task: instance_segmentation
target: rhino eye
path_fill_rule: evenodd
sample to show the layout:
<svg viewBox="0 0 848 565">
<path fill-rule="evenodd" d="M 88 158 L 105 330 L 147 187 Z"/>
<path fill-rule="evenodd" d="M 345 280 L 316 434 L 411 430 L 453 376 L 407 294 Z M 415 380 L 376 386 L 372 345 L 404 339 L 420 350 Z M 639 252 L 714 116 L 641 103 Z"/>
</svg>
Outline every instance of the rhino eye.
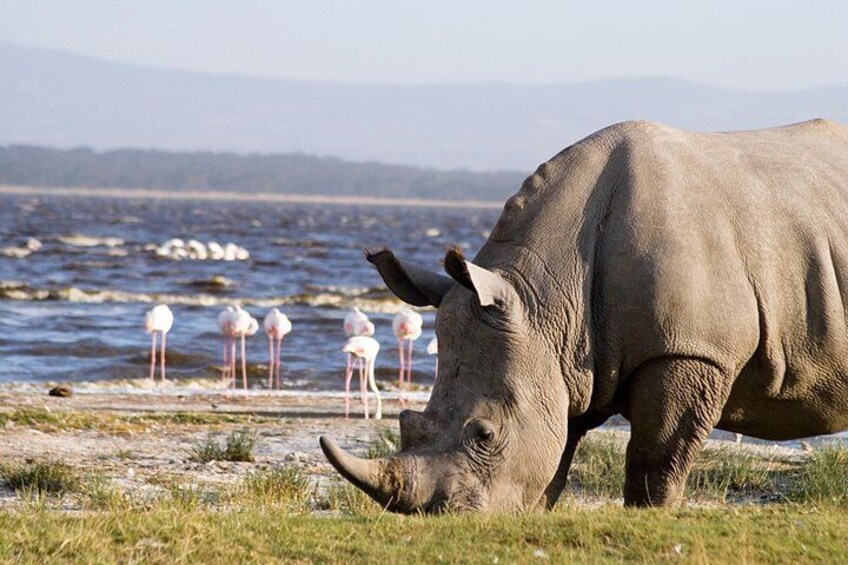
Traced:
<svg viewBox="0 0 848 565">
<path fill-rule="evenodd" d="M 467 429 L 468 436 L 476 442 L 484 444 L 492 442 L 495 436 L 495 431 L 493 426 L 489 423 L 482 420 L 474 420 L 468 424 Z"/>
</svg>

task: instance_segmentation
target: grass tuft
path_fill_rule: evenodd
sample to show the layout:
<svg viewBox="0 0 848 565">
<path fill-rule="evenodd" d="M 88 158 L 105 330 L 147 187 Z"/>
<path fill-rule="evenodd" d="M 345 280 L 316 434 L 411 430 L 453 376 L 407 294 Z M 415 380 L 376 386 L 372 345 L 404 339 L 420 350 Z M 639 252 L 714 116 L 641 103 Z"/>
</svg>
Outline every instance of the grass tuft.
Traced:
<svg viewBox="0 0 848 565">
<path fill-rule="evenodd" d="M 43 494 L 64 494 L 76 492 L 81 485 L 78 473 L 70 466 L 58 461 L 38 461 L 19 464 L 5 464 L 0 467 L 0 475 L 7 484 L 18 493 L 25 492 Z"/>
<path fill-rule="evenodd" d="M 324 495 L 318 502 L 318 509 L 334 511 L 346 516 L 374 516 L 382 512 L 382 509 L 369 497 L 361 490 L 346 482 L 334 481 L 328 486 Z"/>
<path fill-rule="evenodd" d="M 86 508 L 92 510 L 96 510 L 119 511 L 132 509 L 134 505 L 132 499 L 126 494 L 109 479 L 101 475 L 94 475 L 83 481 L 79 490 L 80 500 L 81 505 Z"/>
<path fill-rule="evenodd" d="M 694 465 L 687 482 L 687 491 L 690 496 L 726 501 L 730 497 L 734 498 L 769 495 L 775 492 L 777 475 L 773 461 L 730 447 L 720 447 L 716 449 L 701 451 Z"/>
<path fill-rule="evenodd" d="M 192 460 L 200 462 L 220 461 L 241 462 L 251 462 L 255 460 L 252 452 L 258 439 L 254 433 L 243 431 L 234 431 L 227 435 L 223 445 L 215 438 L 210 436 L 206 440 L 195 445 L 192 450 Z"/>
<path fill-rule="evenodd" d="M 848 506 L 848 448 L 840 445 L 830 445 L 814 452 L 811 457 L 802 467 L 790 495 L 791 499 L 800 502 Z"/>
<path fill-rule="evenodd" d="M 296 467 L 284 467 L 251 474 L 244 479 L 239 493 L 239 500 L 251 506 L 267 506 L 283 508 L 292 513 L 301 513 L 310 511 L 310 503 L 314 496 L 315 490 L 310 481 L 307 473 Z"/>
<path fill-rule="evenodd" d="M 616 498 L 621 496 L 625 477 L 625 456 L 624 445 L 613 436 L 601 433 L 586 436 L 580 443 L 574 458 L 571 474 L 572 480 L 583 493 L 594 496 Z"/>
<path fill-rule="evenodd" d="M 400 448 L 400 438 L 395 432 L 389 429 L 382 429 L 366 453 L 365 458 L 372 459 L 385 457 L 394 453 Z"/>
</svg>

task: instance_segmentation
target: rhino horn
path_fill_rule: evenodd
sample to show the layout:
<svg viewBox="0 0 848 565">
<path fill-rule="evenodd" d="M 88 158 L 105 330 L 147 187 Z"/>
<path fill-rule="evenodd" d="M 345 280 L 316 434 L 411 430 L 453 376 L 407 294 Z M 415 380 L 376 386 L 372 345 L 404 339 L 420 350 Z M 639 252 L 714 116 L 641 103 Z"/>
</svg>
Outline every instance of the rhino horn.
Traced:
<svg viewBox="0 0 848 565">
<path fill-rule="evenodd" d="M 405 302 L 414 306 L 431 306 L 438 307 L 446 293 L 454 286 L 454 282 L 449 278 L 427 270 L 409 264 L 398 259 L 389 249 L 384 248 L 374 252 L 365 249 L 366 259 L 376 266 L 387 287 L 399 298 Z"/>
<path fill-rule="evenodd" d="M 411 511 L 408 496 L 404 496 L 411 486 L 407 480 L 409 474 L 403 461 L 399 458 L 395 457 L 376 459 L 361 459 L 347 453 L 328 438 L 322 436 L 318 439 L 322 450 L 329 461 L 341 475 L 381 505 L 393 511 L 406 512 Z"/>
<path fill-rule="evenodd" d="M 448 250 L 444 262 L 445 270 L 457 282 L 477 295 L 480 305 L 486 307 L 497 303 L 506 304 L 515 292 L 511 285 L 501 276 L 495 273 L 466 260 L 460 248 L 454 247 Z"/>
</svg>

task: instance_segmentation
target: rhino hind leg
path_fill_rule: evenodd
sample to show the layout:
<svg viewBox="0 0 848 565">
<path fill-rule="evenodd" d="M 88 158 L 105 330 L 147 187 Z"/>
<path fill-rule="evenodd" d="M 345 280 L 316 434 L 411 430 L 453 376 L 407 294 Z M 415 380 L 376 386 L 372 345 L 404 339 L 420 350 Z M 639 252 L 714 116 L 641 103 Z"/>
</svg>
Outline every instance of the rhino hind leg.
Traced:
<svg viewBox="0 0 848 565">
<path fill-rule="evenodd" d="M 627 448 L 624 500 L 626 506 L 668 506 L 680 502 L 691 465 L 719 418 L 729 392 L 731 379 L 715 365 L 705 360 L 688 358 L 664 358 L 651 361 L 637 370 L 631 378 L 628 399 L 631 427 L 631 438 Z"/>
</svg>

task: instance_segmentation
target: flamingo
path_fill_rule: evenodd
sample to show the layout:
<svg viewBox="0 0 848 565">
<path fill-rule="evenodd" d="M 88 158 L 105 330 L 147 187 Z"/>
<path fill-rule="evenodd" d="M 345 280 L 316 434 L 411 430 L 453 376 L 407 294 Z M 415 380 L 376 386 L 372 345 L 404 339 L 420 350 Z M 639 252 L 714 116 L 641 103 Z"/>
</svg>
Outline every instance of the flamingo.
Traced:
<svg viewBox="0 0 848 565">
<path fill-rule="evenodd" d="M 400 362 L 398 387 L 399 389 L 399 399 L 402 404 L 406 404 L 403 397 L 404 383 L 406 379 L 407 385 L 411 385 L 412 373 L 412 364 L 413 342 L 421 336 L 423 323 L 422 317 L 417 313 L 409 309 L 405 308 L 399 311 L 394 317 L 392 327 L 394 333 L 398 341 L 399 358 Z"/>
<path fill-rule="evenodd" d="M 264 320 L 264 328 L 269 340 L 269 350 L 270 356 L 268 389 L 281 388 L 280 370 L 281 352 L 281 346 L 284 336 L 291 332 L 292 324 L 286 315 L 280 312 L 278 308 L 273 308 L 267 315 Z"/>
<path fill-rule="evenodd" d="M 235 328 L 236 321 L 235 308 L 231 306 L 227 306 L 227 308 L 219 314 L 217 321 L 220 330 L 224 337 L 223 352 L 223 360 L 224 370 L 222 374 L 222 380 L 235 379 L 235 342 L 237 335 Z"/>
<path fill-rule="evenodd" d="M 366 387 L 366 376 L 371 389 L 375 395 L 377 404 L 374 419 L 382 419 L 382 410 L 381 397 L 375 381 L 375 360 L 380 348 L 379 342 L 371 336 L 355 336 L 348 339 L 342 351 L 357 358 L 360 362 L 359 367 L 360 387 L 362 400 L 365 412 L 365 419 L 369 419 L 368 394 Z M 349 414 L 349 402 L 346 406 L 346 418 Z"/>
<path fill-rule="evenodd" d="M 145 328 L 146 332 L 152 334 L 151 358 L 150 373 L 150 382 L 154 381 L 156 358 L 156 349 L 157 333 L 161 333 L 161 381 L 164 382 L 166 378 L 166 371 L 165 367 L 166 361 L 166 336 L 173 326 L 174 318 L 173 313 L 167 305 L 161 304 L 148 311 L 145 317 Z"/>
<path fill-rule="evenodd" d="M 370 337 L 374 335 L 375 331 L 374 325 L 369 319 L 367 315 L 355 307 L 344 319 L 344 329 L 347 337 L 362 336 Z M 349 352 L 346 357 L 345 388 L 345 396 L 346 416 L 348 418 L 350 402 L 350 383 L 352 378 L 353 368 L 352 356 Z M 358 360 L 360 364 L 363 362 Z"/>
<path fill-rule="evenodd" d="M 258 321 L 247 312 L 237 305 L 234 310 L 233 315 L 234 319 L 233 330 L 235 337 L 241 339 L 241 351 L 242 379 L 243 389 L 247 390 L 246 350 L 245 345 L 246 336 L 253 335 L 258 331 Z M 236 355 L 235 348 L 235 338 L 232 344 L 233 387 L 236 388 L 235 367 L 235 359 Z"/>
<path fill-rule="evenodd" d="M 427 346 L 426 351 L 429 355 L 435 356 L 434 384 L 438 378 L 438 342 L 437 337 L 433 337 L 430 341 Z"/>
</svg>

